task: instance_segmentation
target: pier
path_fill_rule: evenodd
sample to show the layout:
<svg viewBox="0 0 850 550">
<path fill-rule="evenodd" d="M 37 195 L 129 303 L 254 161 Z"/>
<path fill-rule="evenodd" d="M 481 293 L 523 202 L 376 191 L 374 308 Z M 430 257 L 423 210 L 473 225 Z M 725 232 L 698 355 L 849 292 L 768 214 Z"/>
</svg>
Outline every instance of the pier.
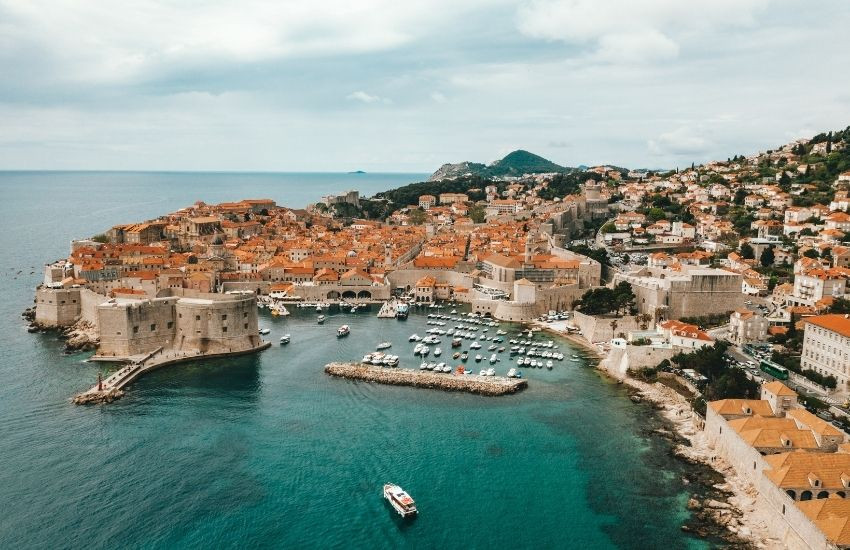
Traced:
<svg viewBox="0 0 850 550">
<path fill-rule="evenodd" d="M 460 391 L 489 396 L 495 396 L 513 394 L 527 387 L 527 380 L 521 379 L 473 375 L 441 374 L 426 371 L 372 366 L 359 363 L 330 363 L 324 368 L 327 374 L 338 377 L 392 385 L 397 385 L 436 389 L 447 391 Z"/>
<path fill-rule="evenodd" d="M 149 353 L 125 359 L 126 364 L 117 371 L 106 378 L 101 380 L 89 389 L 75 396 L 72 400 L 74 404 L 109 403 L 125 395 L 123 388 L 150 371 L 166 366 L 189 361 L 207 359 L 227 357 L 252 353 L 266 349 L 271 346 L 271 342 L 264 342 L 256 347 L 237 352 L 205 354 L 196 351 L 192 352 L 169 350 L 159 348 Z M 91 361 L 114 361 L 114 359 L 95 356 Z"/>
</svg>

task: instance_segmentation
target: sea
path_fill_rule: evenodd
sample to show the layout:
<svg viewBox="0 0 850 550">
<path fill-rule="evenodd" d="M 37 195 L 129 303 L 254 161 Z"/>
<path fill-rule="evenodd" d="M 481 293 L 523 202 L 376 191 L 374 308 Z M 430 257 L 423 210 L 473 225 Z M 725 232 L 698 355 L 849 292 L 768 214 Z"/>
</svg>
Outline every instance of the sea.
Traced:
<svg viewBox="0 0 850 550">
<path fill-rule="evenodd" d="M 273 317 L 261 310 L 260 326 L 270 328 L 273 347 L 256 355 L 183 364 L 155 371 L 130 386 L 124 398 L 108 405 L 76 406 L 68 400 L 109 368 L 87 362 L 88 353 L 65 354 L 56 333 L 28 334 L 20 313 L 31 304 L 45 263 L 67 256 L 71 239 L 91 236 L 117 224 L 146 220 L 202 200 L 210 203 L 251 198 L 273 198 L 278 204 L 301 208 L 327 194 L 356 188 L 363 196 L 427 178 L 422 174 L 72 172 L 0 172 L 0 289 L 0 548 L 466 548 L 709 548 L 718 541 L 695 539 L 680 528 L 688 520 L 689 468 L 671 455 L 670 443 L 653 432 L 661 424 L 649 405 L 632 403 L 623 389 L 593 369 L 593 359 L 560 338 L 548 336 L 568 358 L 547 369 L 522 369 L 530 387 L 519 394 L 494 398 L 336 379 L 322 373 L 326 362 L 358 359 L 386 340 L 404 367 L 418 368 L 408 336 L 430 329 L 428 310 L 414 311 L 406 321 L 377 319 L 376 310 L 353 313 L 333 309 L 322 326 L 311 309 L 292 308 L 288 317 Z M 385 482 L 399 483 L 415 498 L 421 514 L 413 520 L 401 520 L 380 496 Z M 512 363 L 506 351 L 494 368 L 502 375 Z M 348 338 L 335 337 L 341 324 L 352 326 Z M 276 344 L 283 333 L 292 335 L 290 345 Z M 512 339 L 520 326 L 502 324 Z M 446 338 L 443 359 L 454 365 Z M 469 359 L 471 369 L 490 365 Z"/>
</svg>

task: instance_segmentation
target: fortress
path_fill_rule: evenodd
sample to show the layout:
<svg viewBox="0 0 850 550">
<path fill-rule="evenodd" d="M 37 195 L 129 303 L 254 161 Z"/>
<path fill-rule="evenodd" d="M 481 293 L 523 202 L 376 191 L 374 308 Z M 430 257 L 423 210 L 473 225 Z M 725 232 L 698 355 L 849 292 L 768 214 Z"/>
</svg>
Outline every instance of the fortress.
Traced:
<svg viewBox="0 0 850 550">
<path fill-rule="evenodd" d="M 82 321 L 94 330 L 94 335 L 100 342 L 95 359 L 127 360 L 132 357 L 153 352 L 159 349 L 195 355 L 241 353 L 261 349 L 264 344 L 258 333 L 257 297 L 250 291 L 222 294 L 206 293 L 180 288 L 162 289 L 154 299 L 144 295 L 110 298 L 85 288 L 50 288 L 42 286 L 36 290 L 36 323 L 43 327 L 68 327 Z"/>
</svg>

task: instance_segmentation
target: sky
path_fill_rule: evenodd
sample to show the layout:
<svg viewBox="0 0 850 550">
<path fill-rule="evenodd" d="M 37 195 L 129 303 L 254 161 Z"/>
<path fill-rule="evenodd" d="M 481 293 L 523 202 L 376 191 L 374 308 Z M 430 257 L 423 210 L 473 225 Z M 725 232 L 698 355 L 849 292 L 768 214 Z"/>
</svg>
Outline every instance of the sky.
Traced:
<svg viewBox="0 0 850 550">
<path fill-rule="evenodd" d="M 791 140 L 850 125 L 850 56 L 846 53 L 850 3 L 845 0 L 527 0 L 361 0 L 353 1 L 169 0 L 0 0 L 0 169 L 431 172 L 446 162 L 491 162 L 516 149 L 526 149 L 565 166 L 608 164 L 637 168 L 669 168 L 773 148 Z"/>
</svg>

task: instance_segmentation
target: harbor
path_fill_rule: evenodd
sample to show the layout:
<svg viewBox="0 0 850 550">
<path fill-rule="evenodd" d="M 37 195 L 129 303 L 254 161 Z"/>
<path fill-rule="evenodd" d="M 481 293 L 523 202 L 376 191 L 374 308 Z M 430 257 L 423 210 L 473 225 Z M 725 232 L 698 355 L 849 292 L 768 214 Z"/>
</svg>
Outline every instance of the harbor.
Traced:
<svg viewBox="0 0 850 550">
<path fill-rule="evenodd" d="M 331 363 L 325 366 L 325 372 L 332 376 L 356 380 L 360 380 L 382 384 L 408 386 L 448 391 L 458 391 L 488 396 L 498 396 L 516 393 L 527 387 L 527 380 L 502 377 L 483 376 L 472 374 L 459 375 L 453 374 L 440 374 L 417 370 L 407 369 L 390 369 L 355 363 Z"/>
</svg>

